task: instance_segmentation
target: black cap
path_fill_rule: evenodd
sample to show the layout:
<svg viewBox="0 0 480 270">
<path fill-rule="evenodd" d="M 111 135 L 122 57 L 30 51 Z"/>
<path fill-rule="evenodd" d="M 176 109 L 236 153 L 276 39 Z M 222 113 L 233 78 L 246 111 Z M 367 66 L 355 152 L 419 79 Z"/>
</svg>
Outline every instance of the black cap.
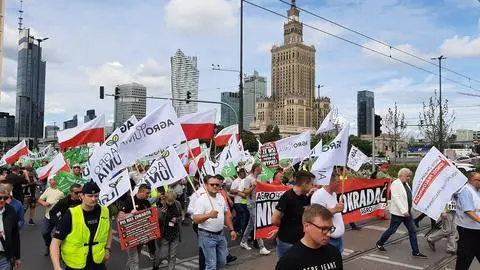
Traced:
<svg viewBox="0 0 480 270">
<path fill-rule="evenodd" d="M 100 193 L 100 189 L 96 183 L 92 181 L 90 181 L 83 186 L 82 191 L 83 194 L 95 194 Z"/>
</svg>

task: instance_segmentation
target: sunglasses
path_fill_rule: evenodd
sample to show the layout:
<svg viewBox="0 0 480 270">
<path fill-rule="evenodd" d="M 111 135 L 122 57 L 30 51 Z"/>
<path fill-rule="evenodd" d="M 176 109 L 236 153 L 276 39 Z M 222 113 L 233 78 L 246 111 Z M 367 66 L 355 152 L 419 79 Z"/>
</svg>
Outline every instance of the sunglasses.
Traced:
<svg viewBox="0 0 480 270">
<path fill-rule="evenodd" d="M 220 184 L 212 183 L 214 184 L 207 184 L 210 185 L 212 187 L 220 187 Z"/>
<path fill-rule="evenodd" d="M 11 197 L 9 196 L 0 196 L 0 201 L 3 201 L 1 200 L 5 201 L 9 199 Z"/>
<path fill-rule="evenodd" d="M 82 193 L 82 191 L 75 191 L 77 192 L 72 192 L 77 195 Z"/>
<path fill-rule="evenodd" d="M 318 229 L 323 233 L 325 234 L 330 233 L 331 233 L 335 232 L 336 228 L 335 226 L 319 226 L 313 223 L 309 222 L 308 223 L 312 225 Z"/>
</svg>

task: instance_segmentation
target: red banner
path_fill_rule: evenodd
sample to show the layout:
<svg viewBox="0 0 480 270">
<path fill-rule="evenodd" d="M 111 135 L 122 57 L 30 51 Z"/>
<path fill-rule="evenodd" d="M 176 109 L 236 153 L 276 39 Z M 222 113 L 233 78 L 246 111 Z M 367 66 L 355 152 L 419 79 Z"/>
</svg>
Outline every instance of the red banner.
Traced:
<svg viewBox="0 0 480 270">
<path fill-rule="evenodd" d="M 343 220 L 345 224 L 359 221 L 374 217 L 383 217 L 387 204 L 387 199 L 389 195 L 390 186 L 390 179 L 386 178 L 380 179 L 346 179 L 344 185 L 344 194 L 338 194 L 338 201 L 343 201 L 345 205 L 344 211 L 342 213 Z"/>
<path fill-rule="evenodd" d="M 255 239 L 270 238 L 272 232 L 278 229 L 277 227 L 272 225 L 272 216 L 278 201 L 285 191 L 289 190 L 291 187 L 279 185 L 265 184 L 267 183 L 257 182 L 256 185 L 256 214 L 255 235 Z"/>
<path fill-rule="evenodd" d="M 121 249 L 123 250 L 131 248 L 141 244 L 144 244 L 150 241 L 155 239 L 160 238 L 160 232 L 158 220 L 158 213 L 156 207 L 152 207 L 138 212 L 132 215 L 128 215 L 122 218 L 117 220 L 117 225 Z"/>
<path fill-rule="evenodd" d="M 259 155 L 261 162 L 265 164 L 266 166 L 270 168 L 274 168 L 278 167 L 279 159 L 279 157 L 275 142 L 270 142 L 262 145 L 259 150 Z"/>
</svg>

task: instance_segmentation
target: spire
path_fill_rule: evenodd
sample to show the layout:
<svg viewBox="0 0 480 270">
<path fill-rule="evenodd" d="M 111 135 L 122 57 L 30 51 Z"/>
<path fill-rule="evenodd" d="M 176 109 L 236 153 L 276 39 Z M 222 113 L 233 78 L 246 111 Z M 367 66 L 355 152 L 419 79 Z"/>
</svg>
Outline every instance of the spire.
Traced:
<svg viewBox="0 0 480 270">
<path fill-rule="evenodd" d="M 291 0 L 291 7 L 294 8 L 296 7 L 296 0 Z"/>
<path fill-rule="evenodd" d="M 23 28 L 23 0 L 20 0 L 20 8 L 18 12 L 19 12 L 19 16 L 18 18 L 19 22 L 18 23 L 18 27 L 19 33 Z"/>
</svg>

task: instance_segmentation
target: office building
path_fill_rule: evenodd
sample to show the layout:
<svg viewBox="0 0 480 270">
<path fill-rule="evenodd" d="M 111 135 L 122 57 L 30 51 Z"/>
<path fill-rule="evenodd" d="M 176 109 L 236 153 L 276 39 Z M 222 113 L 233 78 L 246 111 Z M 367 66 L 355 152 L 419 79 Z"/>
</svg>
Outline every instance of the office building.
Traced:
<svg viewBox="0 0 480 270">
<path fill-rule="evenodd" d="M 9 115 L 9 113 L 4 112 L 0 112 L 0 137 L 15 137 L 15 116 L 11 115 Z"/>
<path fill-rule="evenodd" d="M 357 91 L 357 122 L 358 136 L 372 134 L 372 111 L 374 107 L 374 93 L 370 91 L 365 90 L 363 91 Z"/>
<path fill-rule="evenodd" d="M 38 44 L 40 43 L 31 36 L 30 29 L 27 28 L 20 31 L 18 54 L 17 75 L 16 109 L 15 120 L 16 131 L 18 130 L 20 137 L 43 138 L 43 131 L 45 99 L 45 84 L 46 62 L 42 60 L 42 49 Z"/>
<path fill-rule="evenodd" d="M 45 126 L 45 132 L 44 132 L 46 140 L 47 139 L 53 139 L 57 138 L 57 133 L 60 129 L 60 128 L 54 125 L 49 125 Z"/>
<path fill-rule="evenodd" d="M 175 54 L 171 59 L 171 78 L 172 98 L 183 99 L 187 99 L 187 92 L 190 92 L 192 101 L 198 99 L 199 72 L 197 65 L 197 57 L 186 56 L 181 50 L 177 50 Z M 173 106 L 178 116 L 179 117 L 188 114 L 197 112 L 198 103 L 194 102 L 187 103 L 184 101 L 172 101 Z"/>
<path fill-rule="evenodd" d="M 222 92 L 221 95 L 221 102 L 223 102 L 228 104 L 233 107 L 236 113 L 236 115 L 235 114 L 232 110 L 232 109 L 226 106 L 222 105 L 221 108 L 221 119 L 220 124 L 226 127 L 231 125 L 238 124 L 238 120 L 236 116 L 240 113 L 239 112 L 239 96 L 238 92 Z"/>
<path fill-rule="evenodd" d="M 120 126 L 134 114 L 138 120 L 142 119 L 146 114 L 146 95 L 147 91 L 146 87 L 138 83 L 132 82 L 132 83 L 120 85 L 116 87 L 116 91 L 118 95 L 115 99 L 114 104 L 114 129 Z"/>
<path fill-rule="evenodd" d="M 243 96 L 243 121 L 245 130 L 249 130 L 250 124 L 253 124 L 255 120 L 256 110 L 256 101 L 267 96 L 267 81 L 266 77 L 259 76 L 258 72 L 254 70 L 254 74 L 246 77 L 244 81 Z"/>
<path fill-rule="evenodd" d="M 63 122 L 63 129 L 67 129 L 76 127 L 78 124 L 78 122 L 77 115 L 74 115 L 72 119 L 68 120 Z"/>
<path fill-rule="evenodd" d="M 96 110 L 92 109 L 86 111 L 86 115 L 84 117 L 84 123 L 86 123 L 96 118 L 95 111 Z"/>
</svg>

